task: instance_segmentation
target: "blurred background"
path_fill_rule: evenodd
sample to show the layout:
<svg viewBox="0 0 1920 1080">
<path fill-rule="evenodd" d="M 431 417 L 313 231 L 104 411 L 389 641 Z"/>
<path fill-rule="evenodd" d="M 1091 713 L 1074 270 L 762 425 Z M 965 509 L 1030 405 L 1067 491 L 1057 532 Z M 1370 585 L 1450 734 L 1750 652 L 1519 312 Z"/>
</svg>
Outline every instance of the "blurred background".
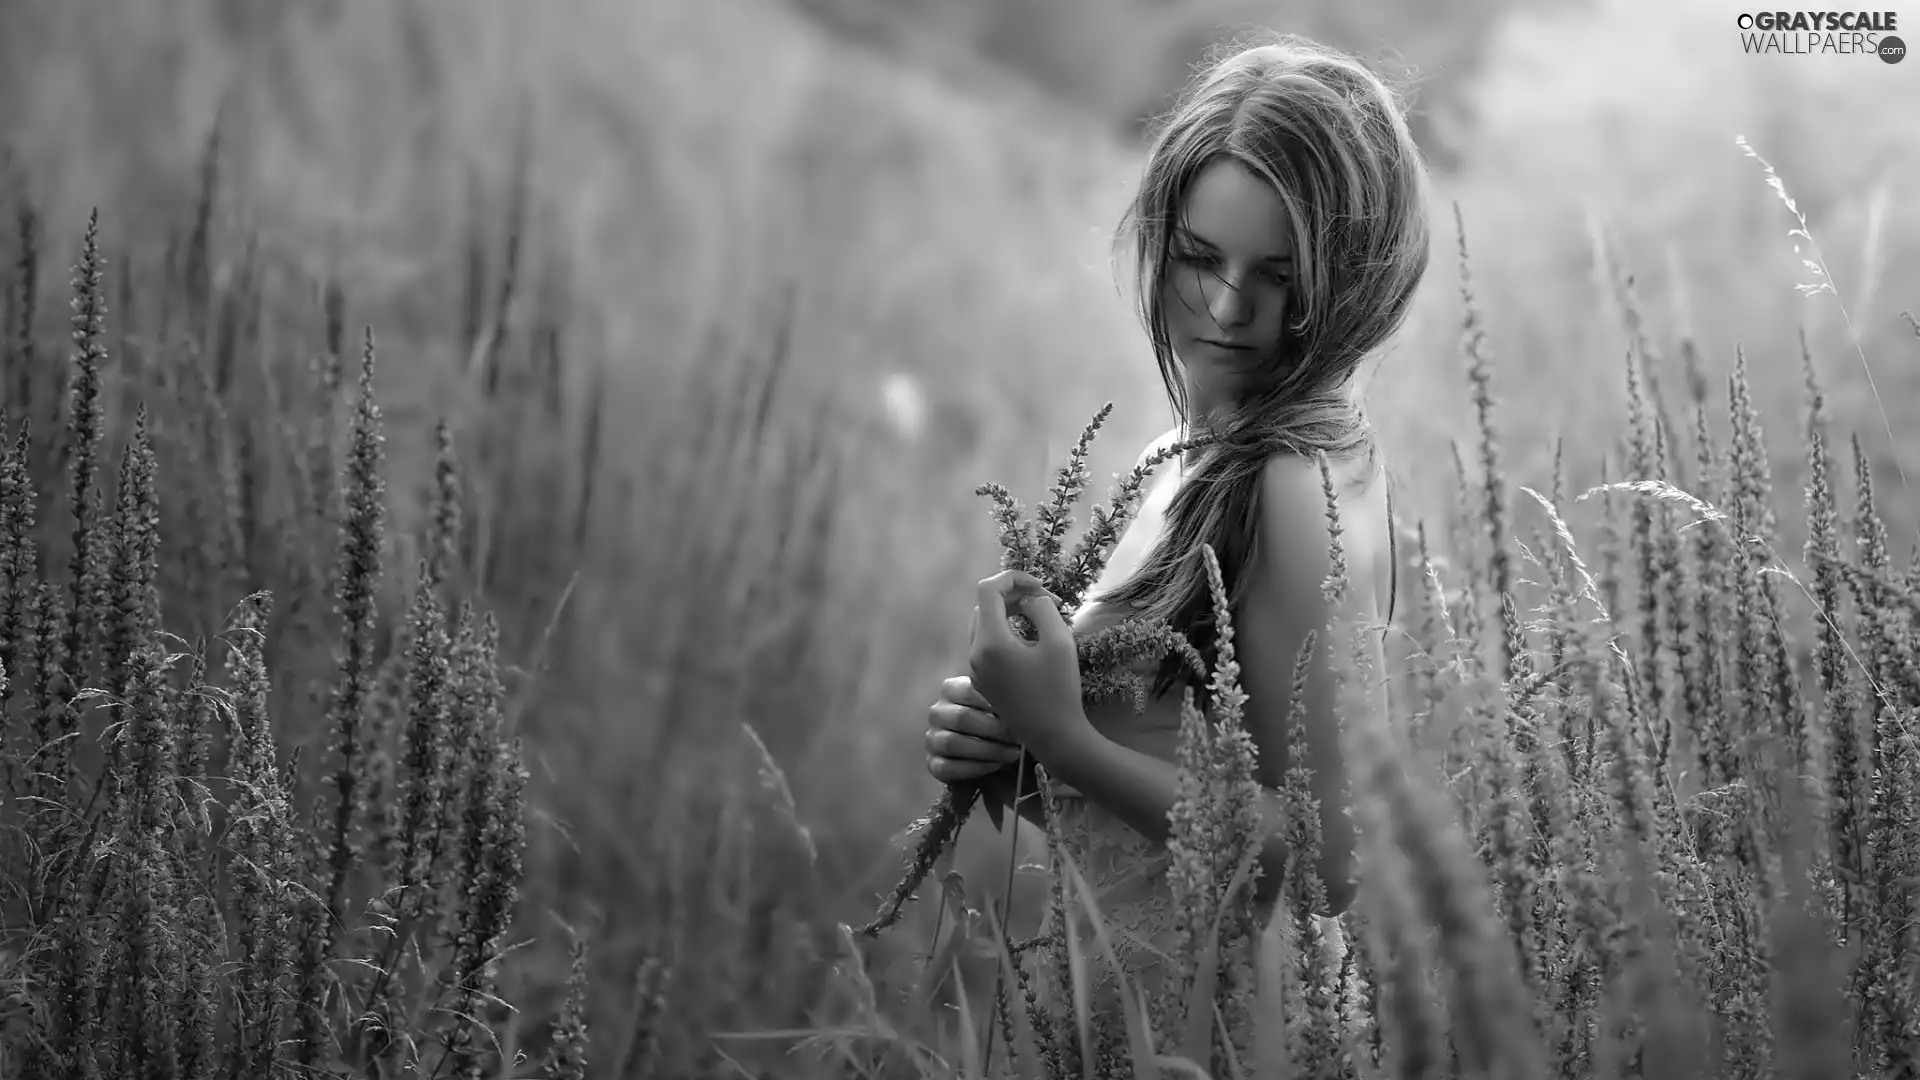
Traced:
<svg viewBox="0 0 1920 1080">
<path fill-rule="evenodd" d="M 1920 412 L 1920 344 L 1900 312 L 1920 310 L 1920 65 L 1858 56 L 1744 55 L 1726 0 L 640 0 L 571 0 L 568 4 L 0 0 L 0 132 L 12 185 L 39 209 L 50 266 L 70 265 L 93 206 L 125 289 L 174 260 L 203 220 L 210 282 L 250 298 L 243 362 L 304 364 L 317 352 L 327 290 L 342 296 L 350 336 L 375 331 L 399 532 L 418 524 L 438 419 L 449 419 L 472 473 L 480 583 L 515 662 L 540 671 L 516 697 L 529 748 L 534 810 L 514 998 L 530 1019 L 551 1013 L 566 971 L 559 917 L 596 925 L 593 1022 L 612 1047 L 632 1037 L 635 967 L 648 955 L 672 972 L 659 1049 L 672 1071 L 786 1055 L 783 1041 L 706 1038 L 815 1021 L 839 921 L 858 922 L 896 875 L 899 832 L 937 791 L 920 764 L 924 707 L 963 660 L 972 583 L 998 567 L 981 481 L 1003 481 L 1030 502 L 1101 403 L 1118 410 L 1093 449 L 1096 495 L 1170 419 L 1142 335 L 1110 261 L 1112 232 L 1139 166 L 1143 132 L 1212 43 L 1250 26 L 1297 31 L 1361 53 L 1409 89 L 1436 183 L 1434 264 L 1408 329 L 1368 375 L 1409 529 L 1424 519 L 1443 567 L 1445 522 L 1477 437 L 1462 355 L 1458 210 L 1495 362 L 1496 415 L 1510 481 L 1546 491 L 1560 444 L 1570 492 L 1595 482 L 1624 425 L 1627 330 L 1608 274 L 1630 271 L 1663 396 L 1677 410 L 1689 392 L 1678 343 L 1692 341 L 1712 400 L 1744 351 L 1784 492 L 1804 485 L 1801 334 L 1822 373 L 1833 418 L 1888 478 L 1920 471 L 1920 442 L 1901 434 Z M 871 959 L 884 987 L 912 978 L 930 927 L 910 921 Z M 959 855 L 967 879 L 988 882 L 1005 842 L 976 823 Z M 1899 554 L 1920 534 L 1920 506 L 1902 486 L 1882 502 Z M 1788 237 L 1798 223 L 1736 135 L 1775 167 L 1815 242 Z M 503 382 L 477 359 L 496 346 L 544 378 Z M 1820 261 L 1837 292 L 1802 295 L 1808 257 Z M 1797 561 L 1804 526 L 1785 521 L 1783 551 Z M 743 725 L 751 725 L 784 776 L 776 781 Z M 295 717 L 287 741 L 316 741 Z"/>
</svg>

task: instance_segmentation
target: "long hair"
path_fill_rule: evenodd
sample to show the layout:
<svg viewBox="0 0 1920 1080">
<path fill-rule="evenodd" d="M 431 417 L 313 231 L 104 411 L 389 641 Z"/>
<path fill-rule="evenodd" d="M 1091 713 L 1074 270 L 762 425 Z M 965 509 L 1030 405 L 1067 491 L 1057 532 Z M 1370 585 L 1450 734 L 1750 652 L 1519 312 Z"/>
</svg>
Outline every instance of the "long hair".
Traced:
<svg viewBox="0 0 1920 1080">
<path fill-rule="evenodd" d="M 1231 608 L 1244 597 L 1245 569 L 1255 554 L 1261 467 L 1275 453 L 1326 454 L 1332 462 L 1366 456 L 1370 471 L 1377 463 L 1377 442 L 1356 387 L 1361 364 L 1401 328 L 1429 258 L 1428 168 L 1408 129 L 1400 96 L 1357 58 L 1294 35 L 1271 35 L 1264 42 L 1242 40 L 1198 75 L 1162 122 L 1151 146 L 1138 192 L 1123 217 L 1116 243 L 1131 244 L 1139 307 L 1172 408 L 1191 434 L 1207 441 L 1193 456 L 1192 473 L 1171 504 L 1164 534 L 1136 572 L 1104 599 L 1181 629 L 1211 663 L 1214 653 L 1210 593 L 1199 544 L 1206 541 L 1218 554 Z M 1267 182 L 1281 199 L 1294 241 L 1296 274 L 1280 345 L 1249 378 L 1246 391 L 1226 417 L 1193 417 L 1163 308 L 1172 228 L 1191 185 L 1203 168 L 1221 158 L 1233 159 Z M 1162 695 L 1180 682 L 1181 665 L 1171 657 L 1161 668 L 1153 692 Z"/>
</svg>

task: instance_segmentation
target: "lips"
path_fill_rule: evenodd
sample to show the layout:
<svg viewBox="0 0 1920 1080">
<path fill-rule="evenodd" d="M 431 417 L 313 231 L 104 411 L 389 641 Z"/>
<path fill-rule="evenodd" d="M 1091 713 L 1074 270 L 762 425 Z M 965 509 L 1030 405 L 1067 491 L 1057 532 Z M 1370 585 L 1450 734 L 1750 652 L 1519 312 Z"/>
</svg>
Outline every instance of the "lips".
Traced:
<svg viewBox="0 0 1920 1080">
<path fill-rule="evenodd" d="M 1207 339 L 1202 340 L 1207 344 L 1214 347 L 1231 351 L 1250 351 L 1255 347 L 1249 344 L 1238 344 Z"/>
</svg>

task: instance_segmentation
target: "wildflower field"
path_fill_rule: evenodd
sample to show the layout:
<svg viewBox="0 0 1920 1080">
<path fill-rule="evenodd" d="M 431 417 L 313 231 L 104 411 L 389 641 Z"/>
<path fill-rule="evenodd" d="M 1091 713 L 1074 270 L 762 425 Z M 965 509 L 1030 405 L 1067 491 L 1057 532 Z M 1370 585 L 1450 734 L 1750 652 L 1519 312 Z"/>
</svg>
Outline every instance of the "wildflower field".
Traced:
<svg viewBox="0 0 1920 1080">
<path fill-rule="evenodd" d="M 1545 491 L 1509 482 L 1502 469 L 1493 381 L 1469 288 L 1463 349 L 1484 432 L 1446 528 L 1419 525 L 1386 726 L 1356 709 L 1347 726 L 1368 885 L 1331 944 L 1300 876 L 1267 926 L 1246 918 L 1245 823 L 1233 785 L 1194 784 L 1181 809 L 1192 934 L 1185 1031 L 1097 1027 L 1014 1004 L 1026 978 L 993 888 L 947 870 L 922 898 L 941 933 L 911 989 L 870 977 L 868 946 L 756 879 L 806 872 L 819 855 L 771 751 L 754 735 L 762 792 L 735 790 L 709 811 L 710 861 L 687 873 L 693 805 L 641 821 L 641 857 L 663 861 L 626 899 L 652 928 L 619 1013 L 587 972 L 583 931 L 560 1001 L 501 997 L 528 885 L 527 747 L 517 719 L 559 618 L 511 664 L 488 595 L 490 522 L 475 523 L 457 441 L 445 423 L 413 533 L 392 522 L 374 333 L 348 336 L 338 287 L 322 289 L 307 365 L 239 361 L 260 296 L 209 285 L 204 237 L 190 232 L 152 275 L 109 277 L 93 219 L 72 266 L 67 334 L 47 333 L 47 227 L 19 201 L 8 281 L 7 429 L 0 465 L 0 669 L 6 673 L 3 1073 L 28 1077 L 394 1075 L 409 1067 L 478 1075 L 756 1075 L 753 1058 L 820 1075 L 990 1075 L 1017 1062 L 1056 1075 L 1120 1075 L 1175 1056 L 1227 1076 L 1908 1076 L 1917 1068 L 1914 906 L 1920 563 L 1896 557 L 1859 444 L 1830 430 L 1814 358 L 1806 356 L 1808 489 L 1795 499 L 1773 490 L 1742 356 L 1714 394 L 1691 342 L 1677 343 L 1697 395 L 1672 407 L 1647 395 L 1642 341 L 1621 370 L 1633 422 L 1606 468 L 1623 480 L 1575 493 L 1557 466 Z M 1008 551 L 1067 530 L 1066 507 L 1088 483 L 1083 443 L 1036 526 L 1000 491 Z M 473 334 L 483 385 L 534 387 L 558 378 L 558 353 L 501 351 L 482 328 Z M 792 1030 L 716 1031 L 721 996 L 748 985 L 793 1002 Z M 1242 779 L 1224 726 L 1189 725 L 1183 763 Z M 1779 556 L 1776 517 L 1806 516 L 1805 575 Z M 1111 542 L 1145 471 L 1121 487 L 1089 543 Z M 557 542 L 590 512 L 591 484 L 549 525 Z M 1073 904 L 1075 869 L 1056 852 L 1048 889 Z M 1237 693 L 1230 649 L 1212 675 L 1216 703 Z M 1212 1037 L 1211 1007 L 1261 1044 Z M 754 1046 L 777 1039 L 811 1048 L 768 1057 Z M 533 393 L 499 402 L 503 413 L 552 401 Z M 1349 668 L 1356 703 L 1381 681 Z M 1812 619 L 1790 618 L 1788 591 L 1812 601 Z"/>
<path fill-rule="evenodd" d="M 326 245 L 282 220 L 299 198 L 235 183 L 233 128 L 211 124 L 177 200 L 123 210 L 78 167 L 53 173 L 104 199 L 92 213 L 42 170 L 0 168 L 0 1077 L 877 1077 L 1920 1078 L 1920 534 L 1898 439 L 1920 334 L 1896 242 L 1871 306 L 1830 275 L 1823 231 L 1755 147 L 1726 147 L 1770 247 L 1802 247 L 1797 301 L 1855 322 L 1735 337 L 1666 318 L 1613 233 L 1596 229 L 1599 314 L 1575 329 L 1620 346 L 1604 369 L 1495 351 L 1506 219 L 1436 206 L 1437 265 L 1415 335 L 1452 347 L 1392 394 L 1453 396 L 1475 420 L 1442 468 L 1404 458 L 1401 589 L 1387 672 L 1347 667 L 1346 745 L 1367 884 L 1338 923 L 1312 918 L 1309 876 L 1289 875 L 1271 921 L 1248 906 L 1246 750 L 1231 649 L 1205 674 L 1221 725 L 1188 724 L 1176 884 L 1188 916 L 1178 993 L 1110 1024 L 1046 1009 L 1030 991 L 1041 963 L 1085 971 L 1047 907 L 1082 903 L 1072 847 L 963 813 L 915 768 L 920 716 L 964 635 L 953 585 L 1017 564 L 1071 587 L 1125 520 L 1144 474 L 1098 481 L 1156 430 L 1151 396 L 1075 390 L 1068 359 L 1132 332 L 1122 323 L 1027 345 L 1000 368 L 1050 388 L 997 413 L 956 388 L 935 397 L 930 448 L 874 430 L 840 382 L 903 335 L 926 354 L 1004 348 L 1085 298 L 1038 270 L 1024 290 L 956 272 L 874 300 L 858 281 L 769 274 L 720 290 L 751 252 L 711 256 L 652 221 L 671 264 L 636 301 L 592 226 L 609 222 L 575 142 L 520 116 L 496 160 L 394 212 L 394 247 L 454 236 L 416 268 L 308 255 Z M 941 244 L 984 235 L 1006 267 L 1070 245 L 1070 229 L 983 228 L 974 160 L 924 169 L 922 199 L 872 213 L 939 222 Z M 786 150 L 812 185 L 777 212 L 845 226 L 839 156 L 909 154 L 887 136 L 850 148 L 809 127 Z M 1106 163 L 1063 141 L 1039 204 L 1069 222 Z M 1555 437 L 1530 403 L 1557 377 L 1620 403 Z M 1123 656 L 1181 646 L 1150 626 L 1082 647 L 1091 693 L 1132 689 L 1097 677 Z M 997 113 L 954 110 L 901 122 L 1014 142 Z M 541 170 L 580 170 L 575 219 L 534 195 Z M 614 107 L 573 85 L 568 109 L 618 129 Z M 980 338 L 926 320 L 957 294 Z M 857 99 L 854 83 L 806 83 L 825 100 Z M 861 245 L 920 235 L 888 218 Z M 1091 444 L 1068 441 L 1109 396 Z M 918 888 L 886 900 L 916 853 Z M 1347 623 L 1316 642 L 1347 656 Z M 828 340 L 821 321 L 871 320 Z"/>
</svg>

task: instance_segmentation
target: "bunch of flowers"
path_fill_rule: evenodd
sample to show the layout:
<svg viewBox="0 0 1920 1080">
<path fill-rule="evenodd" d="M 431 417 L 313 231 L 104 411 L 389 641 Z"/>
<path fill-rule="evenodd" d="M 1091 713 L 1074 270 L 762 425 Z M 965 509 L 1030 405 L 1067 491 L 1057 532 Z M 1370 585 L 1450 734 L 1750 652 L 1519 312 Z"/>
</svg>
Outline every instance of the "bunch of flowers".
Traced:
<svg viewBox="0 0 1920 1080">
<path fill-rule="evenodd" d="M 1067 540 L 1075 507 L 1088 487 L 1087 457 L 1093 439 L 1113 411 L 1110 402 L 1101 408 L 1083 431 L 1049 489 L 1047 500 L 1030 516 L 1003 484 L 983 483 L 975 492 L 992 500 L 992 513 L 1002 551 L 1001 569 L 1019 570 L 1039 578 L 1058 600 L 1062 613 L 1070 622 L 1104 569 L 1114 546 L 1137 510 L 1147 480 L 1161 463 L 1206 443 L 1206 437 L 1177 441 L 1151 453 L 1120 478 L 1107 505 L 1094 505 L 1087 527 L 1069 548 Z M 1160 661 L 1170 654 L 1179 654 L 1198 679 L 1207 678 L 1207 666 L 1189 641 L 1166 622 L 1130 616 L 1077 636 L 1077 654 L 1085 703 L 1130 696 L 1137 710 L 1145 707 L 1151 683 L 1138 670 L 1143 663 Z M 982 795 L 979 781 L 948 783 L 929 811 L 909 826 L 908 834 L 918 837 L 902 878 L 861 933 L 871 938 L 898 921 L 906 904 L 956 838 Z M 1016 630 L 1031 640 L 1036 630 L 1017 612 L 1009 617 Z M 1017 767 L 1022 782 L 1030 773 L 1030 762 L 1024 752 Z"/>
</svg>

